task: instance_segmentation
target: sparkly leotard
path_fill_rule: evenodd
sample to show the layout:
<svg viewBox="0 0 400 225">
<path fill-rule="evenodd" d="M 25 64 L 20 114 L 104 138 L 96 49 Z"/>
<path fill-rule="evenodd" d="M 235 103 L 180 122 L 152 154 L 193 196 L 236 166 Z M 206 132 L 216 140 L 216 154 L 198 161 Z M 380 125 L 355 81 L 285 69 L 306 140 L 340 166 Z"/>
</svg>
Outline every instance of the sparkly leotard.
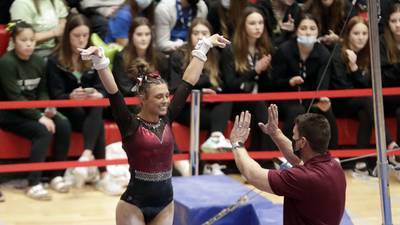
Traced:
<svg viewBox="0 0 400 225">
<path fill-rule="evenodd" d="M 171 128 L 171 123 L 182 109 L 189 94 L 193 86 L 185 81 L 178 88 L 170 105 L 166 116 L 161 117 L 159 122 L 154 124 L 144 121 L 129 111 L 120 92 L 109 96 L 110 102 L 114 117 L 118 125 L 122 138 L 123 147 L 127 154 L 130 168 L 131 178 L 126 191 L 121 197 L 121 199 L 136 206 L 142 211 L 146 223 L 150 222 L 157 214 L 173 200 L 173 193 L 171 181 L 172 173 L 172 161 L 174 141 Z"/>
</svg>

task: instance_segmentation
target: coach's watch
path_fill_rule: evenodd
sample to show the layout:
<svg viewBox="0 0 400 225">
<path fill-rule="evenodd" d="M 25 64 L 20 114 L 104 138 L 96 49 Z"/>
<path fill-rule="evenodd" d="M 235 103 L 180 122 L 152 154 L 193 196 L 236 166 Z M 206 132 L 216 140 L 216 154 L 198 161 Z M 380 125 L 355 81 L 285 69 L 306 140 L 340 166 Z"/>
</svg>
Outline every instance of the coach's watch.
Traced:
<svg viewBox="0 0 400 225">
<path fill-rule="evenodd" d="M 236 150 L 238 148 L 244 148 L 244 143 L 240 142 L 234 142 L 232 145 L 232 150 Z"/>
</svg>

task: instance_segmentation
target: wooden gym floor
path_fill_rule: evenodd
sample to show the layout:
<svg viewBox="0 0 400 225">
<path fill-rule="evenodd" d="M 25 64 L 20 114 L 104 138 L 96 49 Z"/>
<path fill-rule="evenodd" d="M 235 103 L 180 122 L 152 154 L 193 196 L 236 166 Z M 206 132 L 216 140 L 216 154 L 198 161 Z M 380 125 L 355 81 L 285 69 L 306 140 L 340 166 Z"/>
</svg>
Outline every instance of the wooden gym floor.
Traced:
<svg viewBox="0 0 400 225">
<path fill-rule="evenodd" d="M 89 186 L 82 189 L 72 189 L 70 193 L 66 194 L 59 194 L 52 192 L 53 200 L 48 202 L 42 202 L 29 199 L 24 195 L 22 190 L 18 190 L 11 187 L 3 186 L 1 189 L 6 198 L 6 202 L 0 203 L 0 225 L 108 225 L 115 224 L 114 219 L 115 207 L 119 197 L 113 197 L 107 196 L 97 191 L 93 187 Z M 353 177 L 351 171 L 346 171 L 347 182 L 346 209 L 352 220 L 355 225 L 375 225 L 382 224 L 380 205 L 379 183 L 377 178 L 358 178 Z M 400 224 L 400 182 L 395 180 L 391 175 L 390 184 L 390 192 L 393 220 L 393 224 Z M 282 203 L 283 198 L 267 194 L 262 194 L 273 202 Z M 232 176 L 234 177 L 240 180 L 239 176 Z"/>
</svg>

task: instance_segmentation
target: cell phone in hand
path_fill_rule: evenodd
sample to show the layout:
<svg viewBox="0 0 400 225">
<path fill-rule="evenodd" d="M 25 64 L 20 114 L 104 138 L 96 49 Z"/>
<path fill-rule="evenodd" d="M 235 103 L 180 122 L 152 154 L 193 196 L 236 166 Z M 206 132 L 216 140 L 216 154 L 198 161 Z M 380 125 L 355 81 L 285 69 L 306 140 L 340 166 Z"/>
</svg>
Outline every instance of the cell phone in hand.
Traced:
<svg viewBox="0 0 400 225">
<path fill-rule="evenodd" d="M 88 94 L 93 94 L 95 92 L 95 88 L 87 87 L 89 88 L 84 88 L 83 90 Z"/>
</svg>

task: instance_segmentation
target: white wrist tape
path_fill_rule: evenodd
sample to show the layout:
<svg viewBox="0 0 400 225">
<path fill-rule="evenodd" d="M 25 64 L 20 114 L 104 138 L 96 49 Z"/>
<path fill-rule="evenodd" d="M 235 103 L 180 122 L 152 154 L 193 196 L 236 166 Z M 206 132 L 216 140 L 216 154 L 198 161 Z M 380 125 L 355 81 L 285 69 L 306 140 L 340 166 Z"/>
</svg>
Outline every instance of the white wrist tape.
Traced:
<svg viewBox="0 0 400 225">
<path fill-rule="evenodd" d="M 199 40 L 195 47 L 195 48 L 192 52 L 192 56 L 196 57 L 205 62 L 207 59 L 207 54 L 210 48 L 214 47 L 209 39 L 210 38 L 204 38 L 200 40 Z"/>
<path fill-rule="evenodd" d="M 88 53 L 84 51 L 81 52 L 81 56 L 82 60 L 92 60 L 93 66 L 94 69 L 99 70 L 106 69 L 108 66 L 110 62 L 110 60 L 106 57 L 105 57 L 103 48 L 99 47 L 100 52 L 100 56 L 96 55 L 88 55 Z"/>
</svg>

